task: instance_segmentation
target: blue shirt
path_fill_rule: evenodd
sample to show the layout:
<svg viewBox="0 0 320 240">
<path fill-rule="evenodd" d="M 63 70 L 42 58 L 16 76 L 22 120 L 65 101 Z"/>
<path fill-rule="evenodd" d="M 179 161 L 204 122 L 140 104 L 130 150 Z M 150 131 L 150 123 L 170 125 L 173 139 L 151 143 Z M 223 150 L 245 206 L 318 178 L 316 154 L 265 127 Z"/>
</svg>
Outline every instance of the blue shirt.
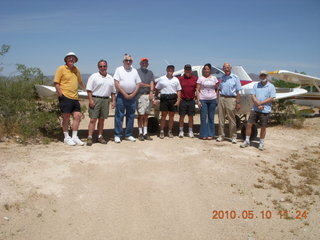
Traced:
<svg viewBox="0 0 320 240">
<path fill-rule="evenodd" d="M 220 93 L 221 95 L 230 96 L 236 96 L 238 91 L 239 91 L 242 89 L 240 81 L 238 76 L 234 74 L 231 73 L 230 75 L 223 75 L 221 78 L 220 85 L 219 90 L 220 88 Z"/>
<path fill-rule="evenodd" d="M 261 82 L 255 84 L 252 90 L 252 94 L 255 95 L 256 99 L 259 101 L 263 101 L 269 98 L 274 98 L 276 97 L 276 93 L 274 85 L 269 82 L 265 83 L 267 84 L 263 86 Z M 271 111 L 271 106 L 272 106 L 271 102 L 263 105 L 265 109 L 261 110 L 260 111 L 256 105 L 253 106 L 253 110 L 257 112 L 268 113 L 272 112 Z"/>
</svg>

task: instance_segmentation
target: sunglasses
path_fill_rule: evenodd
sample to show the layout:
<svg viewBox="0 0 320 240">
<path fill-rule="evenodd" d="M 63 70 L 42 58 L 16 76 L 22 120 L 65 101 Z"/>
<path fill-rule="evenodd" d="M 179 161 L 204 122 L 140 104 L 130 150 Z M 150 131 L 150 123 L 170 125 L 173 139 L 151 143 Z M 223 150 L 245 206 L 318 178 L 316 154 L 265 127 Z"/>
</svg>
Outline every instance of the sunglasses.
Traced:
<svg viewBox="0 0 320 240">
<path fill-rule="evenodd" d="M 123 60 L 127 62 L 132 62 L 132 60 Z"/>
<path fill-rule="evenodd" d="M 107 65 L 102 65 L 100 66 L 98 67 L 100 68 L 107 67 Z"/>
</svg>

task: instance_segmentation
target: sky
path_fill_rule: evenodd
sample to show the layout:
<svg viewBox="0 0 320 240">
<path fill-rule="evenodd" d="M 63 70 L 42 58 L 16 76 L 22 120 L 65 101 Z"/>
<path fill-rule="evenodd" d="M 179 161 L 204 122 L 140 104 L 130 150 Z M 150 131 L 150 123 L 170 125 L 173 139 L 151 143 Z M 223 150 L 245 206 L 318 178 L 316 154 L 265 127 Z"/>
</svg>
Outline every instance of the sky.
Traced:
<svg viewBox="0 0 320 240">
<path fill-rule="evenodd" d="M 38 67 L 47 75 L 54 75 L 57 67 L 64 64 L 63 60 L 66 53 L 72 51 L 76 53 L 79 59 L 77 65 L 83 74 L 90 74 L 97 71 L 97 62 L 101 59 L 106 59 L 109 65 L 108 72 L 113 73 L 116 67 L 121 66 L 124 53 L 132 54 L 134 61 L 132 65 L 138 69 L 141 56 L 149 58 L 149 68 L 157 77 L 164 74 L 167 63 L 176 65 L 176 70 L 182 69 L 185 64 L 200 65 L 207 63 L 220 67 L 226 62 L 236 65 L 242 65 L 248 73 L 257 73 L 261 70 L 272 71 L 282 69 L 301 72 L 305 72 L 309 75 L 320 77 L 320 0 L 231 0 L 227 1 L 205 0 L 188 1 L 178 0 L 145 1 L 139 0 L 127 1 L 99 0 L 91 1 L 85 0 L 72 1 L 0 0 L 0 45 L 5 44 L 12 46 L 4 57 L 0 57 L 0 62 L 4 68 L 0 75 L 12 76 L 17 74 L 16 64 L 24 64 L 28 67 Z"/>
</svg>

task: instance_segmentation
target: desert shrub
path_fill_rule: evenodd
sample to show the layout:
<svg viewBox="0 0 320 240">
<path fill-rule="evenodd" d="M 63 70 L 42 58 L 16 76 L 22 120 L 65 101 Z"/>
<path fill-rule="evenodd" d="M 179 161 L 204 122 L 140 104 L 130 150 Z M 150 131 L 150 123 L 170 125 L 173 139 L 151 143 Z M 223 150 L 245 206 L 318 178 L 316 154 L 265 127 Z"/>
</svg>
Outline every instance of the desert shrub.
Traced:
<svg viewBox="0 0 320 240">
<path fill-rule="evenodd" d="M 42 137 L 55 136 L 61 132 L 59 119 L 60 113 L 58 106 L 57 101 L 41 101 L 38 97 L 34 87 L 35 84 L 42 84 L 49 81 L 42 73 L 40 69 L 36 68 L 28 68 L 23 65 L 19 64 L 17 68 L 21 75 L 14 77 L 0 77 L 0 136 L 10 137 L 15 136 L 22 143 L 33 141 L 40 142 Z"/>
<path fill-rule="evenodd" d="M 273 114 L 271 119 L 277 124 L 279 124 L 291 127 L 298 128 L 302 128 L 304 123 L 305 119 L 302 114 L 297 107 L 291 100 L 287 99 L 280 99 L 278 100 L 273 102 L 272 109 Z"/>
</svg>

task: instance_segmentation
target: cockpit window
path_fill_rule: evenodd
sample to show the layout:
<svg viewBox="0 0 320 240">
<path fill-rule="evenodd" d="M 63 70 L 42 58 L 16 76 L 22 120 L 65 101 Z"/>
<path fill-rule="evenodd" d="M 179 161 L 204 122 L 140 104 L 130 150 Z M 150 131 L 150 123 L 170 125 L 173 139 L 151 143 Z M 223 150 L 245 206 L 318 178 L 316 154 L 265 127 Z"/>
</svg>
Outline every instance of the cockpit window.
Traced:
<svg viewBox="0 0 320 240">
<path fill-rule="evenodd" d="M 223 71 L 217 68 L 213 67 L 212 67 L 211 71 L 212 69 L 212 75 L 213 75 L 219 79 L 219 81 L 224 74 Z"/>
</svg>

